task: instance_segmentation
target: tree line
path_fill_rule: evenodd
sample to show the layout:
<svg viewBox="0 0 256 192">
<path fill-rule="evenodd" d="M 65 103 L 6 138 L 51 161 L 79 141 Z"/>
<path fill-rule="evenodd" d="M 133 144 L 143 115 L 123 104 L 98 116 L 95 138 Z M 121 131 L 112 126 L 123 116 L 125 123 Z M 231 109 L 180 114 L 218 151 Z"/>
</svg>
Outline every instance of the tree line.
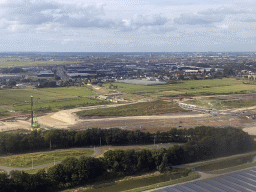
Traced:
<svg viewBox="0 0 256 192">
<path fill-rule="evenodd" d="M 255 149 L 255 142 L 251 136 L 239 129 L 228 127 L 230 128 L 220 128 L 206 127 L 202 126 L 194 129 L 184 130 L 183 132 L 190 135 L 182 135 L 186 138 L 189 136 L 189 141 L 183 145 L 175 145 L 172 147 L 161 149 L 150 150 L 146 149 L 136 151 L 134 150 L 111 150 L 106 152 L 103 157 L 99 158 L 88 157 L 72 158 L 68 158 L 56 165 L 48 169 L 48 171 L 42 170 L 35 174 L 31 175 L 24 172 L 14 171 L 10 172 L 10 177 L 4 173 L 0 173 L 0 191 L 52 191 L 86 184 L 101 180 L 104 180 L 125 175 L 132 175 L 137 173 L 158 170 L 162 172 L 171 170 L 173 165 L 177 165 L 229 155 L 245 152 Z"/>
<path fill-rule="evenodd" d="M 147 132 L 146 133 L 139 130 L 132 131 L 124 130 L 117 128 L 107 129 L 91 128 L 93 129 L 82 130 L 84 131 L 64 130 L 56 130 L 58 129 L 44 131 L 44 132 L 35 130 L 28 134 L 12 133 L 8 133 L 0 132 L 0 154 L 26 152 L 30 151 L 31 152 L 46 149 L 55 149 L 77 147 L 99 146 L 102 145 L 123 145 L 146 144 L 160 143 L 173 142 L 182 142 L 184 143 L 188 141 L 187 130 L 178 130 L 175 128 L 167 132 L 158 132 L 154 134 Z"/>
</svg>

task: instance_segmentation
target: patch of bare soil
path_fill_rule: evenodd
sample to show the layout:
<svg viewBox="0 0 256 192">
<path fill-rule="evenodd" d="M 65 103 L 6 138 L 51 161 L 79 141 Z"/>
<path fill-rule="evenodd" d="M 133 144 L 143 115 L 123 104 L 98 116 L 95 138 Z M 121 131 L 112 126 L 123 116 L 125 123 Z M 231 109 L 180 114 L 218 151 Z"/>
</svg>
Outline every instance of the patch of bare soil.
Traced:
<svg viewBox="0 0 256 192">
<path fill-rule="evenodd" d="M 30 130 L 31 128 L 31 123 L 30 121 L 20 120 L 16 120 L 14 121 L 4 122 L 0 121 L 0 131 L 8 131 L 22 129 L 26 129 Z"/>
</svg>

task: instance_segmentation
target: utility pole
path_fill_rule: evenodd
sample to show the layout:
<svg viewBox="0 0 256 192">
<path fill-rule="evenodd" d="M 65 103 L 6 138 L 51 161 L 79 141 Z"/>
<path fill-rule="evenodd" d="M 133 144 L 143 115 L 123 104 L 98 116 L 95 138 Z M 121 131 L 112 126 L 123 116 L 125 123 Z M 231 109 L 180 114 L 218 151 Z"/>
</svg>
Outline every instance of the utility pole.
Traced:
<svg viewBox="0 0 256 192">
<path fill-rule="evenodd" d="M 100 138 L 100 147 L 101 145 L 101 136 Z"/>
<path fill-rule="evenodd" d="M 33 127 L 33 96 L 31 94 L 31 127 Z"/>
</svg>

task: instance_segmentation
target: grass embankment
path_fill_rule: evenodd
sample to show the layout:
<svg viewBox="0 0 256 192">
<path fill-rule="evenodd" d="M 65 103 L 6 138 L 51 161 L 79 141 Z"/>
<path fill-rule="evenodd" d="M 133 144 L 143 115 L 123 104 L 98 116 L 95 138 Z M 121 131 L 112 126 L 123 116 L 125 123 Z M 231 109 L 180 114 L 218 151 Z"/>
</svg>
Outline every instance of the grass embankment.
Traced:
<svg viewBox="0 0 256 192">
<path fill-rule="evenodd" d="M 192 172 L 188 174 L 188 176 L 183 177 L 176 179 L 164 182 L 158 183 L 151 185 L 143 187 L 133 189 L 124 191 L 127 192 L 139 192 L 147 190 L 155 189 L 161 187 L 167 186 L 169 185 L 173 185 L 179 183 L 185 182 L 196 179 L 200 176 L 197 173 L 193 172 Z"/>
<path fill-rule="evenodd" d="M 252 84 L 244 84 L 244 80 L 238 80 L 234 78 L 225 78 L 221 79 L 197 80 L 179 81 L 175 84 L 157 85 L 147 86 L 143 85 L 139 85 L 120 83 L 111 83 L 115 86 L 117 86 L 116 90 L 127 93 L 139 94 L 147 97 L 151 97 L 155 98 L 160 97 L 174 96 L 189 95 L 212 95 L 221 94 L 244 93 L 248 93 L 255 92 L 256 85 Z M 111 85 L 111 84 L 107 83 L 102 85 L 107 88 Z"/>
<path fill-rule="evenodd" d="M 188 173 L 189 171 L 185 169 L 172 169 L 171 171 L 163 173 L 159 173 L 158 171 L 154 172 L 146 173 L 141 174 L 132 176 L 127 176 L 120 178 L 104 181 L 97 182 L 92 185 L 93 186 L 88 185 L 84 187 L 80 187 L 78 188 L 65 190 L 65 192 L 73 192 L 77 191 L 90 192 L 116 192 L 128 190 L 129 191 L 141 191 L 149 189 L 153 189 L 157 187 L 158 186 L 164 186 L 181 182 L 188 180 L 191 180 L 192 176 L 196 176 L 197 178 L 197 174 L 193 173 Z M 136 189 L 131 189 L 134 188 Z"/>
<path fill-rule="evenodd" d="M 77 113 L 78 116 L 134 116 L 151 115 L 155 115 L 171 113 L 180 112 L 186 111 L 173 103 L 164 101 L 156 101 L 152 102 L 147 102 L 139 103 L 112 108 L 96 109 L 90 110 L 86 110 L 78 112 Z"/>
<path fill-rule="evenodd" d="M 33 166 L 35 166 L 49 163 L 53 163 L 55 159 L 55 161 L 61 161 L 68 157 L 78 157 L 86 155 L 90 155 L 94 153 L 94 151 L 89 149 L 80 149 L 76 150 L 63 150 L 59 151 L 47 152 L 31 153 L 6 157 L 0 157 L 0 165 L 5 166 L 18 168 L 22 168 L 31 167 L 32 165 L 32 159 L 33 161 Z"/>
<path fill-rule="evenodd" d="M 217 174 L 225 173 L 242 169 L 251 167 L 256 165 L 256 161 L 254 161 L 256 154 L 255 152 L 251 152 L 253 153 L 246 154 L 242 154 L 238 156 L 237 155 L 234 157 L 230 157 L 213 160 L 208 161 L 194 164 L 188 167 L 191 169 L 194 169 L 200 171 L 208 173 L 212 173 Z"/>
</svg>

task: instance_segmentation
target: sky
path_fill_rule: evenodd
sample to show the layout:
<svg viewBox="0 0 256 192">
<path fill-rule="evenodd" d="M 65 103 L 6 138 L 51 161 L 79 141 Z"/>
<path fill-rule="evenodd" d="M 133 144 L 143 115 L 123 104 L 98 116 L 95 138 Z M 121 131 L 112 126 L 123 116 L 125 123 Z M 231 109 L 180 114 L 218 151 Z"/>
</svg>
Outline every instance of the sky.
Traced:
<svg viewBox="0 0 256 192">
<path fill-rule="evenodd" d="M 0 52 L 22 52 L 26 51 L 39 52 L 205 52 L 209 51 L 218 52 L 241 52 L 256 51 L 256 0 L 250 0 L 162 0 L 54 0 L 0 0 Z"/>
</svg>

